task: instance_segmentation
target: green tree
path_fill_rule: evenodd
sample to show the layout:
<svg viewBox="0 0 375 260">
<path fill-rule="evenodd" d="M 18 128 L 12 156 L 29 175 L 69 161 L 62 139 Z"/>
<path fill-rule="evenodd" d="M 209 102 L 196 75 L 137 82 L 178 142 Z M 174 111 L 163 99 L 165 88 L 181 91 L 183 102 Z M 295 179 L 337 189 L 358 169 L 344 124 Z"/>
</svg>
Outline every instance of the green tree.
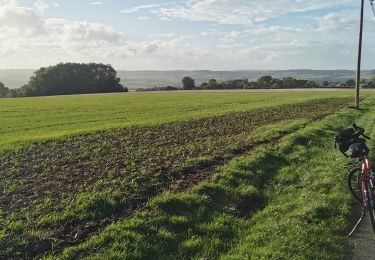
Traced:
<svg viewBox="0 0 375 260">
<path fill-rule="evenodd" d="M 127 92 L 128 90 L 120 84 L 120 78 L 116 77 L 117 72 L 109 65 L 92 63 L 87 64 L 71 63 L 61 63 L 54 66 L 44 68 L 44 67 L 33 73 L 35 75 L 31 77 L 29 83 L 19 89 L 19 94 L 27 96 L 38 96 L 61 95 L 78 94 L 116 92 Z"/>
<path fill-rule="evenodd" d="M 354 79 L 350 79 L 346 81 L 346 85 L 349 86 L 355 86 L 356 84 L 355 80 Z"/>
<path fill-rule="evenodd" d="M 366 79 L 361 79 L 360 82 L 360 84 L 367 84 L 368 82 L 368 80 Z"/>
<path fill-rule="evenodd" d="M 194 79 L 193 79 L 190 77 L 184 77 L 182 80 L 183 85 L 183 89 L 186 90 L 191 90 L 195 88 L 195 83 Z"/>
<path fill-rule="evenodd" d="M 283 81 L 278 79 L 272 79 L 270 83 L 270 88 L 274 89 L 278 89 L 283 88 Z"/>
<path fill-rule="evenodd" d="M 9 91 L 10 90 L 6 87 L 5 86 L 1 81 L 0 83 L 0 98 L 6 97 Z"/>
<path fill-rule="evenodd" d="M 329 82 L 328 81 L 324 81 L 323 84 L 324 87 L 328 87 L 329 86 Z"/>
<path fill-rule="evenodd" d="M 203 82 L 203 84 L 202 82 L 199 88 L 202 89 L 207 89 L 208 87 L 208 83 L 207 82 Z"/>
<path fill-rule="evenodd" d="M 287 78 L 283 78 L 283 84 L 284 88 L 297 88 L 298 86 L 298 81 L 295 79 L 291 77 L 285 77 Z"/>
<path fill-rule="evenodd" d="M 17 97 L 18 97 L 18 93 L 16 89 L 10 89 L 7 94 L 6 97 L 12 98 Z"/>
<path fill-rule="evenodd" d="M 259 88 L 257 84 L 258 83 L 254 81 L 250 81 L 252 82 L 248 82 L 247 84 L 244 84 L 243 88 L 246 89 L 255 89 Z"/>
<path fill-rule="evenodd" d="M 307 80 L 304 85 L 303 88 L 317 88 L 318 86 L 318 85 L 315 81 L 309 80 Z"/>
<path fill-rule="evenodd" d="M 217 87 L 217 80 L 215 79 L 210 79 L 208 82 L 208 84 L 207 88 L 210 89 L 217 89 L 218 85 Z"/>
<path fill-rule="evenodd" d="M 257 80 L 257 84 L 259 88 L 270 88 L 271 86 L 271 82 L 273 78 L 270 76 L 266 75 L 261 77 Z"/>
</svg>

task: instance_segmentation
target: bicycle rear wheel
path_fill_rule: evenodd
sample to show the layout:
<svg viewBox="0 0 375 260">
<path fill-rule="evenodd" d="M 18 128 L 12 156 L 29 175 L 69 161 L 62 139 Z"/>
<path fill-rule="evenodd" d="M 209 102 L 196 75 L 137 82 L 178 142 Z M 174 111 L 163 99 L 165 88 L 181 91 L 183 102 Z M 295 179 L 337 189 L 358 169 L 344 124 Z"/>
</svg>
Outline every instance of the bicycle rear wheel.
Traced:
<svg viewBox="0 0 375 260">
<path fill-rule="evenodd" d="M 366 202 L 367 210 L 368 210 L 371 222 L 374 234 L 375 234 L 375 210 L 373 198 L 372 191 L 370 186 L 369 181 L 366 181 L 365 185 L 366 193 Z"/>
<path fill-rule="evenodd" d="M 363 204 L 363 201 L 361 191 L 361 182 L 359 178 L 361 173 L 359 169 L 352 169 L 349 173 L 347 178 L 348 184 L 349 189 L 354 198 L 361 204 Z"/>
</svg>

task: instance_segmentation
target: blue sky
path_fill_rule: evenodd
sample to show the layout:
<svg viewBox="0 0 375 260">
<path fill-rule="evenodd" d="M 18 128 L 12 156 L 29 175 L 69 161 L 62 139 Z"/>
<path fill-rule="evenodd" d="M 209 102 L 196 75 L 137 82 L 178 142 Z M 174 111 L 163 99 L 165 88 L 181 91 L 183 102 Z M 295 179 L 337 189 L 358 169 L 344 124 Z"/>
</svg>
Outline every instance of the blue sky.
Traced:
<svg viewBox="0 0 375 260">
<path fill-rule="evenodd" d="M 359 0 L 230 0 L 189 0 L 185 1 L 171 0 L 138 1 L 130 0 L 63 0 L 0 0 L 0 68 L 37 68 L 62 62 L 100 62 L 112 64 L 116 69 L 137 70 L 176 70 L 181 69 L 196 70 L 201 69 L 224 70 L 253 69 L 355 69 L 359 11 Z M 371 11 L 371 6 L 367 0 L 366 7 L 364 50 L 363 67 L 369 69 L 374 69 L 375 19 Z"/>
</svg>

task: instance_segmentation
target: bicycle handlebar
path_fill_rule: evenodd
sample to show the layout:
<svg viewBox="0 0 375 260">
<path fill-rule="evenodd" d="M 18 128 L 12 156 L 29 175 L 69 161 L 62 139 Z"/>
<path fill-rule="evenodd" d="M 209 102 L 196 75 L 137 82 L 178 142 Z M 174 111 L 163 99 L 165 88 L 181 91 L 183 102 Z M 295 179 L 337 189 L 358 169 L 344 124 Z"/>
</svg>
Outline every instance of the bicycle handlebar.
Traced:
<svg viewBox="0 0 375 260">
<path fill-rule="evenodd" d="M 365 138 L 366 139 L 370 140 L 371 138 L 368 136 L 364 134 L 365 130 L 365 129 L 358 126 L 354 123 L 353 122 L 352 126 L 355 131 L 355 134 L 353 134 L 353 137 L 358 138 L 361 136 Z"/>
<path fill-rule="evenodd" d="M 366 139 L 370 140 L 372 139 L 368 136 L 364 134 L 361 135 Z"/>
</svg>

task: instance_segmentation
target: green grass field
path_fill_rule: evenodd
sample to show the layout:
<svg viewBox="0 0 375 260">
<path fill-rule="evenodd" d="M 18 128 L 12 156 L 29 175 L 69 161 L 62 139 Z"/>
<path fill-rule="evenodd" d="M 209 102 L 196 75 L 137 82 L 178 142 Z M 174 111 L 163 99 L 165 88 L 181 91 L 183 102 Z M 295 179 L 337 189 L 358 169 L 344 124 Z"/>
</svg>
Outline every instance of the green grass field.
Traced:
<svg viewBox="0 0 375 260">
<path fill-rule="evenodd" d="M 116 94 L 110 95 L 75 96 L 47 97 L 11 99 L 0 99 L 0 151 L 6 149 L 13 149 L 18 145 L 38 140 L 42 140 L 106 129 L 139 125 L 151 125 L 185 119 L 221 114 L 232 111 L 241 111 L 255 108 L 268 107 L 276 105 L 295 103 L 308 100 L 312 98 L 341 97 L 349 96 L 352 92 L 344 91 L 342 92 L 326 92 L 318 93 L 314 92 L 296 93 L 188 93 L 136 94 L 132 93 L 121 95 Z"/>
<path fill-rule="evenodd" d="M 348 108 L 352 101 L 351 92 L 307 92 L 303 93 L 180 93 L 80 96 L 0 100 L 1 125 L 0 184 L 0 258 L 39 257 L 70 259 L 84 258 L 105 259 L 192 259 L 286 259 L 290 258 L 341 259 L 345 252 L 343 233 L 348 224 L 351 200 L 345 188 L 345 176 L 341 166 L 346 161 L 332 146 L 332 137 L 337 130 L 348 126 L 354 121 L 363 126 L 374 136 L 375 94 L 367 94 L 362 111 Z"/>
</svg>

